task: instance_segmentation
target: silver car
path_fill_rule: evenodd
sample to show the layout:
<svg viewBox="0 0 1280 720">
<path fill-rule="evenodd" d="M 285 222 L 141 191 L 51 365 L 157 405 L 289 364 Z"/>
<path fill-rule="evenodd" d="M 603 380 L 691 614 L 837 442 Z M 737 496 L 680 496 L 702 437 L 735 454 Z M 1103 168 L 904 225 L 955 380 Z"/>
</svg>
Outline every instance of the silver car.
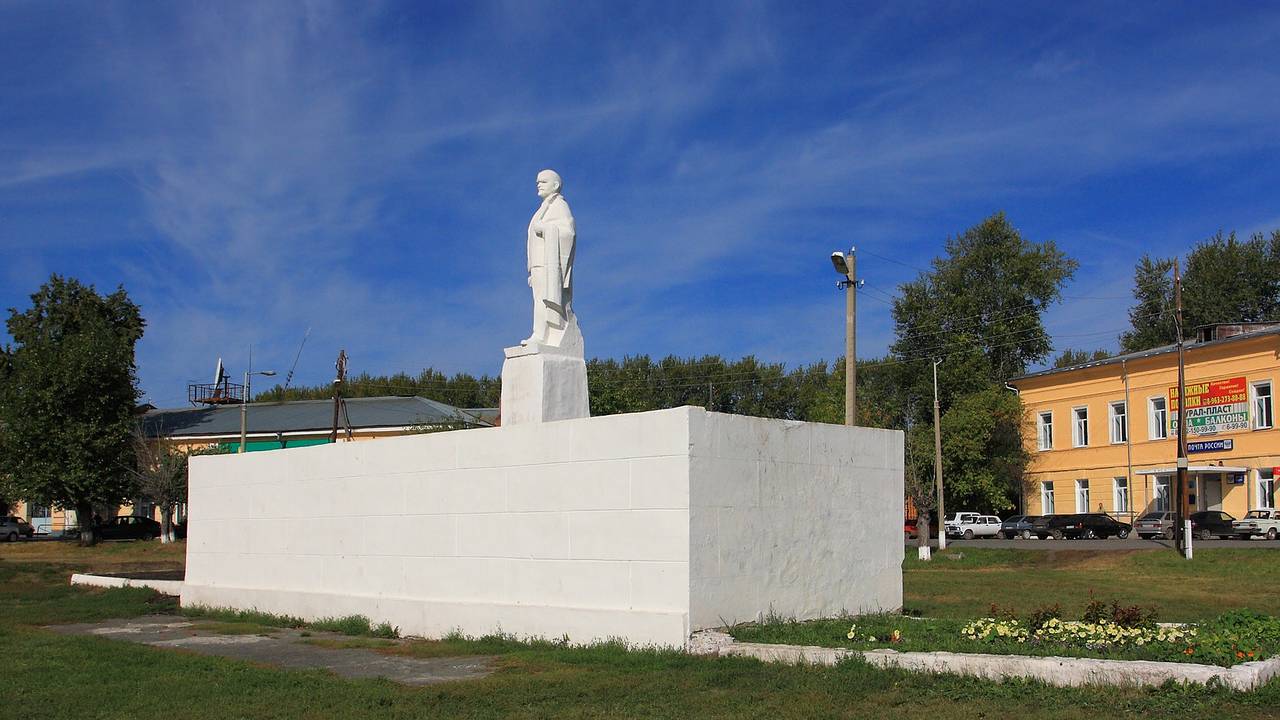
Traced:
<svg viewBox="0 0 1280 720">
<path fill-rule="evenodd" d="M 14 516 L 0 516 L 0 540 L 11 542 L 17 541 L 21 537 L 25 537 L 30 538 L 33 534 L 33 528 L 28 522 L 21 518 Z"/>
<path fill-rule="evenodd" d="M 1173 513 L 1168 511 L 1159 511 L 1143 514 L 1133 525 L 1133 530 L 1140 538 L 1147 539 L 1155 538 L 1172 539 L 1173 535 Z"/>
</svg>

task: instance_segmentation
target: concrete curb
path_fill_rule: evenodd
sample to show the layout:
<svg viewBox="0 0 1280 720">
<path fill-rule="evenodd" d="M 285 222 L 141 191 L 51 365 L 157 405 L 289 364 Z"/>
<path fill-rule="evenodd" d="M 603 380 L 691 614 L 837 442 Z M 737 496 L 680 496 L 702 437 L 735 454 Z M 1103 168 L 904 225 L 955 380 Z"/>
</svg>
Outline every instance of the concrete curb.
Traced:
<svg viewBox="0 0 1280 720">
<path fill-rule="evenodd" d="M 731 642 L 717 645 L 711 653 L 723 656 L 753 657 L 764 661 L 792 664 L 834 665 L 846 658 L 858 657 L 875 666 L 924 672 L 956 674 L 998 680 L 1013 678 L 1033 679 L 1055 686 L 1153 686 L 1171 680 L 1182 683 L 1209 684 L 1215 682 L 1237 691 L 1255 690 L 1280 675 L 1280 658 L 1244 663 L 1229 668 L 1199 664 L 1163 662 L 939 652 L 902 652 L 886 649 L 863 651 L 823 647 Z"/>
<path fill-rule="evenodd" d="M 164 595 L 181 596 L 183 581 L 174 580 L 141 579 L 87 574 L 72 574 L 69 584 L 109 588 L 128 587 L 140 587 L 152 589 Z"/>
</svg>

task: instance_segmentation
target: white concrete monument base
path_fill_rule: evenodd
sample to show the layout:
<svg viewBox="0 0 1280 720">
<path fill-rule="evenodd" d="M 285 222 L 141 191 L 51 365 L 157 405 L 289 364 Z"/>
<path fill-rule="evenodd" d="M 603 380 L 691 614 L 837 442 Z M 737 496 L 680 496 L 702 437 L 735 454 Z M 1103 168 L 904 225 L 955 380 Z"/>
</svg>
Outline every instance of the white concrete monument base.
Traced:
<svg viewBox="0 0 1280 720">
<path fill-rule="evenodd" d="M 583 340 L 575 316 L 571 317 L 558 347 L 534 344 L 504 348 L 505 358 L 502 370 L 501 424 L 505 426 L 528 423 L 537 423 L 589 417 L 589 397 Z"/>
<path fill-rule="evenodd" d="M 447 432 L 238 455 L 192 457 L 186 573 L 181 603 L 258 610 L 312 619 L 357 614 L 398 626 L 403 634 L 437 637 L 455 630 L 477 636 L 495 632 L 568 639 L 578 644 L 618 637 L 635 644 L 685 647 L 691 632 L 770 614 L 799 619 L 900 608 L 902 600 L 903 433 L 896 431 L 729 416 L 684 406 L 664 411 Z"/>
</svg>

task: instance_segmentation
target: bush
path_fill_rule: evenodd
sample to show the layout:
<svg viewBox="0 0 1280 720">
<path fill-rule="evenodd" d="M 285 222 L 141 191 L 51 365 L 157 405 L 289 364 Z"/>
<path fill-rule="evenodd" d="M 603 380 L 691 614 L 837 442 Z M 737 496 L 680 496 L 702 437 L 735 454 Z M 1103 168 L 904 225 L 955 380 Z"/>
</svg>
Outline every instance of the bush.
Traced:
<svg viewBox="0 0 1280 720">
<path fill-rule="evenodd" d="M 1102 601 L 1095 598 L 1091 589 L 1090 594 L 1090 600 L 1086 606 L 1081 616 L 1083 621 L 1087 623 L 1095 624 L 1107 617 L 1107 605 Z"/>
<path fill-rule="evenodd" d="M 1226 612 L 1200 625 L 1201 640 L 1197 654 L 1204 660 L 1218 664 L 1230 664 L 1255 660 L 1274 655 L 1280 651 L 1280 618 L 1245 609 L 1239 609 Z"/>
<path fill-rule="evenodd" d="M 1154 626 L 1158 618 L 1158 610 L 1154 606 L 1145 610 L 1137 605 L 1121 606 L 1118 602 L 1113 600 L 1110 607 L 1111 620 L 1114 624 L 1124 627 L 1134 628 L 1135 627 Z"/>
<path fill-rule="evenodd" d="M 1043 628 L 1050 620 L 1061 619 L 1061 606 L 1056 603 L 1052 605 L 1045 605 L 1032 610 L 1028 615 L 1026 621 L 1026 625 L 1030 630 L 1037 631 Z"/>
</svg>

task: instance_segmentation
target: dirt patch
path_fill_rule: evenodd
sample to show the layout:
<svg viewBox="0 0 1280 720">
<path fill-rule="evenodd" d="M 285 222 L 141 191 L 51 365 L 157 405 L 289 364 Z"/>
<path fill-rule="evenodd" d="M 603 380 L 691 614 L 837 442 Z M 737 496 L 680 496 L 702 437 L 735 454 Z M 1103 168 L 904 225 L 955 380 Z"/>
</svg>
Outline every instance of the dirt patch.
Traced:
<svg viewBox="0 0 1280 720">
<path fill-rule="evenodd" d="M 47 629 L 60 634 L 97 636 L 163 648 L 240 660 L 287 669 L 323 669 L 345 678 L 382 678 L 408 685 L 425 685 L 482 678 L 491 674 L 497 666 L 496 658 L 489 656 L 459 656 L 424 658 L 386 652 L 404 641 L 381 640 L 388 645 L 379 648 L 342 646 L 344 642 L 372 640 L 350 638 L 330 633 L 279 628 L 259 628 L 245 624 L 208 622 L 199 624 L 183 616 L 159 616 L 73 625 L 51 626 Z M 249 628 L 244 632 L 229 632 L 231 624 Z M 252 633 L 255 628 L 265 632 Z"/>
</svg>

